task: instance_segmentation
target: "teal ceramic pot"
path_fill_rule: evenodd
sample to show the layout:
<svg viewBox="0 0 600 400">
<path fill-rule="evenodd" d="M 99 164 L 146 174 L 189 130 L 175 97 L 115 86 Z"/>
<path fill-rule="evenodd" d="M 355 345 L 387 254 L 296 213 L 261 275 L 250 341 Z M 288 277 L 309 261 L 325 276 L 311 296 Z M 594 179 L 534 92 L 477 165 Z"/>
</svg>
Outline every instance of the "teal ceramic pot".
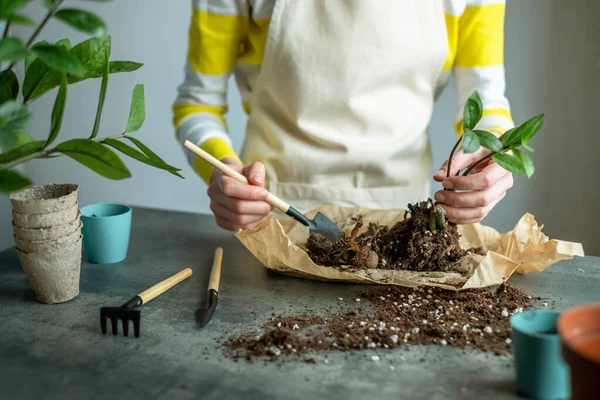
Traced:
<svg viewBox="0 0 600 400">
<path fill-rule="evenodd" d="M 532 399 L 546 400 L 568 399 L 570 395 L 569 371 L 561 355 L 561 345 L 559 336 L 557 332 L 557 323 L 560 313 L 555 311 L 541 310 L 534 310 L 519 313 L 512 316 L 510 320 L 512 331 L 512 337 L 518 392 Z"/>
<path fill-rule="evenodd" d="M 92 204 L 82 208 L 81 213 L 83 241 L 83 246 L 89 262 L 100 264 L 111 264 L 120 262 L 126 259 L 130 240 L 132 211 L 129 206 L 117 204 Z"/>
</svg>

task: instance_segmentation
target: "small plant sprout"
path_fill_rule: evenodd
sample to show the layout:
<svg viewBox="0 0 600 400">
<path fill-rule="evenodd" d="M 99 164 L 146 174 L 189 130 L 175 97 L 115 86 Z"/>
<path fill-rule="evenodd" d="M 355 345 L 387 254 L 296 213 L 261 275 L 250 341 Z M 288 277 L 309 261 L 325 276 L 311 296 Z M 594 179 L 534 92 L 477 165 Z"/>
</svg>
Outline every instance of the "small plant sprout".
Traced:
<svg viewBox="0 0 600 400">
<path fill-rule="evenodd" d="M 534 163 L 524 150 L 531 152 L 535 150 L 528 145 L 529 140 L 539 131 L 543 124 L 545 114 L 539 114 L 521 124 L 507 131 L 499 137 L 485 130 L 475 129 L 483 115 L 483 106 L 479 95 L 476 90 L 468 99 L 463 109 L 463 132 L 452 149 L 449 156 L 446 177 L 449 177 L 452 169 L 452 160 L 460 145 L 464 153 L 474 153 L 483 148 L 487 150 L 479 159 L 461 171 L 457 171 L 456 175 L 468 176 L 478 165 L 492 160 L 501 167 L 514 174 L 525 175 L 529 178 L 534 174 Z M 434 235 L 445 228 L 445 211 L 438 205 L 431 201 L 430 230 Z"/>
</svg>

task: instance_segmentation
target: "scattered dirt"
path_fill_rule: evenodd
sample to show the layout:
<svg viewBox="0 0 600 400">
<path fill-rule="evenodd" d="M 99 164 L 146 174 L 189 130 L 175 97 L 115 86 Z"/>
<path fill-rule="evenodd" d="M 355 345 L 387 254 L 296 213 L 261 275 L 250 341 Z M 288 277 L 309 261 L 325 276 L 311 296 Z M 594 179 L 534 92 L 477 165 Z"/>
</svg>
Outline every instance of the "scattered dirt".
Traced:
<svg viewBox="0 0 600 400">
<path fill-rule="evenodd" d="M 353 304 L 360 304 L 373 309 L 367 314 L 360 308 L 336 312 L 329 311 L 321 316 L 306 314 L 301 315 L 273 317 L 263 325 L 262 333 L 251 333 L 229 338 L 225 343 L 225 354 L 231 358 L 252 360 L 265 357 L 270 361 L 280 360 L 282 355 L 293 355 L 302 356 L 310 352 L 336 351 L 349 351 L 380 348 L 391 349 L 404 345 L 417 345 L 434 344 L 476 349 L 497 354 L 507 353 L 511 349 L 509 316 L 528 308 L 533 299 L 516 287 L 501 285 L 496 290 L 478 289 L 461 292 L 452 292 L 436 288 L 379 287 L 368 290 L 360 298 L 352 300 Z M 316 362 L 313 358 L 300 358 L 306 362 Z M 339 303 L 345 304 L 342 298 Z"/>
<path fill-rule="evenodd" d="M 455 225 L 438 221 L 441 209 L 435 207 L 430 200 L 413 205 L 408 205 L 407 218 L 390 227 L 370 223 L 366 231 L 359 235 L 358 233 L 363 224 L 362 217 L 358 218 L 356 225 L 349 235 L 342 231 L 339 241 L 334 244 L 320 234 L 311 234 L 307 240 L 306 249 L 308 254 L 315 263 L 323 266 L 362 269 L 377 269 L 428 271 L 447 271 L 458 265 L 462 257 L 471 254 L 485 254 L 481 248 L 463 250 L 459 244 L 460 235 Z"/>
</svg>

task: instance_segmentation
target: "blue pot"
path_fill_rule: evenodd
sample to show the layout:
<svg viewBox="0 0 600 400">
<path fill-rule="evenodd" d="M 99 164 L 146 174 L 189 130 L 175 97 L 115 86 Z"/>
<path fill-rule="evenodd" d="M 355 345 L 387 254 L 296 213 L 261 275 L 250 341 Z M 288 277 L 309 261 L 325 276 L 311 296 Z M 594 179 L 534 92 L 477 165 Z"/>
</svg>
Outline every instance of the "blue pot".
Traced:
<svg viewBox="0 0 600 400">
<path fill-rule="evenodd" d="M 560 313 L 556 311 L 540 310 L 533 310 L 516 314 L 511 317 L 512 335 L 517 383 L 518 389 L 520 393 L 532 399 L 547 400 L 568 399 L 570 395 L 569 371 L 561 355 L 560 339 L 557 332 L 557 321 Z"/>
<path fill-rule="evenodd" d="M 131 208 L 125 205 L 113 204 L 93 204 L 82 208 L 81 213 L 83 241 L 83 245 L 89 262 L 100 264 L 108 264 L 117 263 L 125 260 L 128 250 L 130 237 L 132 212 Z"/>
</svg>

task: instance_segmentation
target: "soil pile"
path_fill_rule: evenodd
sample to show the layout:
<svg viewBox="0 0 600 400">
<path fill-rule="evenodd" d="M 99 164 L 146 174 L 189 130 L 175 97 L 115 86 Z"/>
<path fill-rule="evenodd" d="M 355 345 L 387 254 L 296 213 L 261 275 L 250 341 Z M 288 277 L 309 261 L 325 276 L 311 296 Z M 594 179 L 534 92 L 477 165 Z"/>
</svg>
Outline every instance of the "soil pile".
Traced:
<svg viewBox="0 0 600 400">
<path fill-rule="evenodd" d="M 360 216 L 350 236 L 342 231 L 338 243 L 332 243 L 320 234 L 311 234 L 307 240 L 306 249 L 309 256 L 316 263 L 323 266 L 363 269 L 381 269 L 427 271 L 448 271 L 458 264 L 462 257 L 471 254 L 484 254 L 483 250 L 479 248 L 465 250 L 460 247 L 459 242 L 460 235 L 455 225 L 444 222 L 440 224 L 435 208 L 431 200 L 408 206 L 407 218 L 391 227 L 371 223 L 363 234 L 358 234 L 363 224 Z"/>
<path fill-rule="evenodd" d="M 266 357 L 272 361 L 280 359 L 282 355 L 301 355 L 316 351 L 349 351 L 380 348 L 391 349 L 404 345 L 419 345 L 430 344 L 454 346 L 502 354 L 511 350 L 509 316 L 527 309 L 533 299 L 516 287 L 502 285 L 497 290 L 479 289 L 462 292 L 451 292 L 436 288 L 380 287 L 368 290 L 360 298 L 352 300 L 354 304 L 374 307 L 369 314 L 359 308 L 336 312 L 330 311 L 323 316 L 305 315 L 274 317 L 263 325 L 263 332 L 259 334 L 253 333 L 230 338 L 225 343 L 226 355 L 235 359 L 242 358 L 252 360 L 257 357 Z"/>
</svg>

